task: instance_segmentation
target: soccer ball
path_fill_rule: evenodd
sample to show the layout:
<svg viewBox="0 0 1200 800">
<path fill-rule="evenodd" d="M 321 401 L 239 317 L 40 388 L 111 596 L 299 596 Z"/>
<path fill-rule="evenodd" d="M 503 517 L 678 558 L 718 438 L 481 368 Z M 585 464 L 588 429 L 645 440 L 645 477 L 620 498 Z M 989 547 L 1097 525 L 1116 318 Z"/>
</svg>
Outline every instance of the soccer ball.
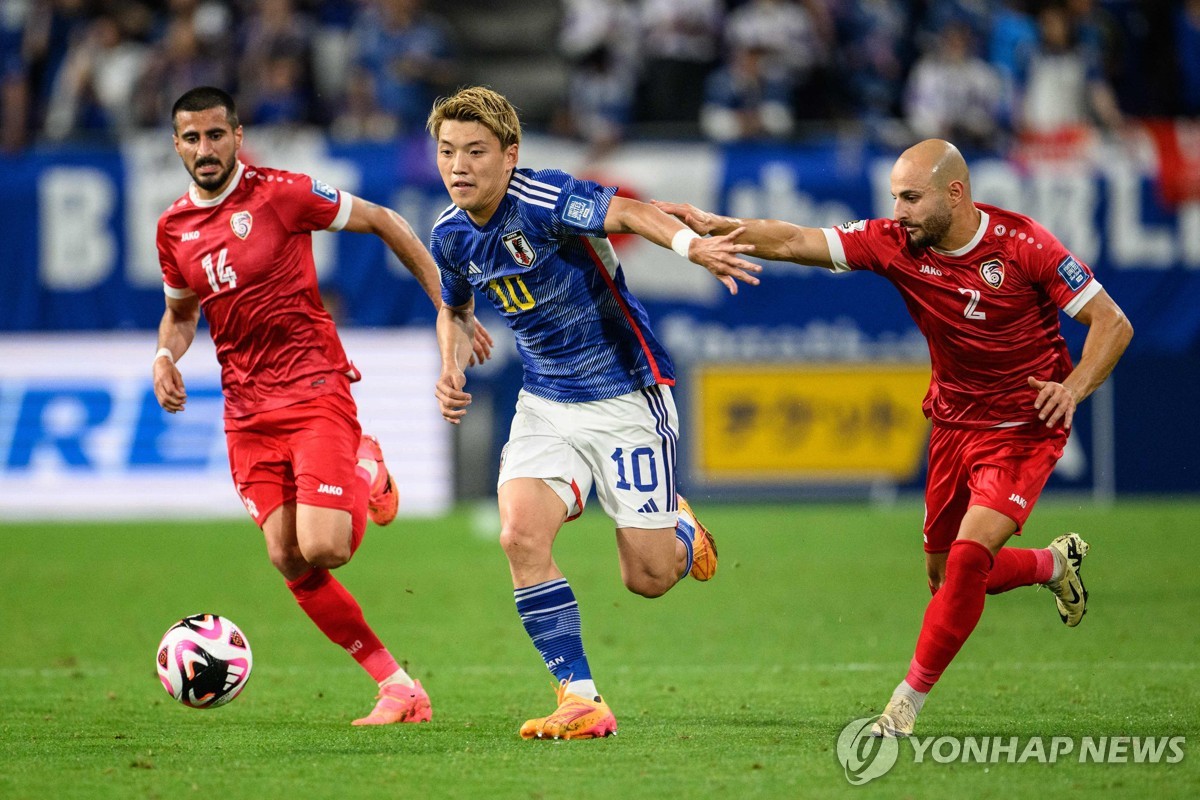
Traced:
<svg viewBox="0 0 1200 800">
<path fill-rule="evenodd" d="M 237 697 L 247 683 L 252 667 L 252 656 L 249 644 L 241 630 L 229 620 L 214 614 L 200 614 L 186 617 L 172 625 L 163 636 L 157 652 L 157 671 L 163 687 L 174 699 L 189 707 L 205 709 L 223 705 Z"/>
</svg>

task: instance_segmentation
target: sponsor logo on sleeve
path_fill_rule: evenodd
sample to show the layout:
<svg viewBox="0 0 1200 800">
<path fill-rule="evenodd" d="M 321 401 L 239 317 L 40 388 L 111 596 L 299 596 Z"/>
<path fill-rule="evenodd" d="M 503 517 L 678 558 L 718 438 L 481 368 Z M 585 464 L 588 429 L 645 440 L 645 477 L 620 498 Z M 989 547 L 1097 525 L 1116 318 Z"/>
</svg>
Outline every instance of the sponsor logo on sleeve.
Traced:
<svg viewBox="0 0 1200 800">
<path fill-rule="evenodd" d="M 516 262 L 523 267 L 532 266 L 536 259 L 536 254 L 531 246 L 523 231 L 518 230 L 504 235 L 502 241 Z"/>
<path fill-rule="evenodd" d="M 564 220 L 583 226 L 591 222 L 595 205 L 594 201 L 580 197 L 576 195 L 571 195 L 566 202 L 563 212 Z"/>
<path fill-rule="evenodd" d="M 233 214 L 230 219 L 230 224 L 233 231 L 238 238 L 245 240 L 248 236 L 251 230 L 252 224 L 252 216 L 249 211 L 242 210 Z"/>
<path fill-rule="evenodd" d="M 867 220 L 857 220 L 853 221 L 849 221 L 837 226 L 839 230 L 848 234 L 865 230 L 867 225 Z"/>
<path fill-rule="evenodd" d="M 1088 281 L 1089 276 L 1086 270 L 1071 256 L 1067 256 L 1057 267 L 1057 271 L 1060 276 L 1072 291 L 1076 291 L 1082 287 Z"/>
<path fill-rule="evenodd" d="M 1004 280 L 1005 275 L 1003 263 L 999 260 L 993 259 L 983 262 L 980 266 L 980 274 L 982 278 L 987 284 L 993 288 L 1000 288 Z"/>
<path fill-rule="evenodd" d="M 338 191 L 324 182 L 314 179 L 312 183 L 312 192 L 317 195 L 331 202 L 337 202 L 338 198 Z"/>
</svg>

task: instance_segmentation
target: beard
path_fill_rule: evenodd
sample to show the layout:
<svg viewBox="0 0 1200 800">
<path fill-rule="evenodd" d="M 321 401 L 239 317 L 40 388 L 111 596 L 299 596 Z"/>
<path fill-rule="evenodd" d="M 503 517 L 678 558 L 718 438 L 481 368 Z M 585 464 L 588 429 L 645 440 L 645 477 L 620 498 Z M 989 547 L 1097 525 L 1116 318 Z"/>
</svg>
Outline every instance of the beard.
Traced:
<svg viewBox="0 0 1200 800">
<path fill-rule="evenodd" d="M 214 191 L 224 185 L 234 168 L 236 158 L 231 158 L 229 164 L 224 164 L 218 159 L 214 157 L 200 159 L 192 166 L 191 175 L 197 186 L 207 191 Z M 198 174 L 199 168 L 214 165 L 221 167 L 220 171 L 209 177 L 203 177 Z"/>
<path fill-rule="evenodd" d="M 919 248 L 926 248 L 938 245 L 944 238 L 949 231 L 952 223 L 952 216 L 949 208 L 943 208 L 931 214 L 918 228 L 915 232 L 910 232 L 909 239 L 911 244 Z"/>
</svg>

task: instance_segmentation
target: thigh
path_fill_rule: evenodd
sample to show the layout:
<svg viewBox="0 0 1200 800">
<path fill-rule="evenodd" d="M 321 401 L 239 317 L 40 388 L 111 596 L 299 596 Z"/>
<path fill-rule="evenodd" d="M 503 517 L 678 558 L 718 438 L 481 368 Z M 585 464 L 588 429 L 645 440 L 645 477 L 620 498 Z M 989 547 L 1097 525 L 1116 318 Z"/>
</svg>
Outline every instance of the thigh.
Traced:
<svg viewBox="0 0 1200 800">
<path fill-rule="evenodd" d="M 569 404 L 555 403 L 521 392 L 511 426 L 509 439 L 502 452 L 498 480 L 498 492 L 504 497 L 504 488 L 509 482 L 520 479 L 536 479 L 542 481 L 562 502 L 566 509 L 566 521 L 574 519 L 582 513 L 593 483 L 590 467 L 568 440 L 563 429 L 570 425 L 566 417 L 570 412 Z M 513 497 L 524 498 L 527 492 L 507 492 Z"/>
<path fill-rule="evenodd" d="M 656 385 L 612 399 L 580 404 L 570 433 L 572 444 L 588 464 L 594 478 L 597 498 L 618 529 L 673 530 L 678 512 L 676 488 L 678 416 L 670 387 Z"/>
</svg>

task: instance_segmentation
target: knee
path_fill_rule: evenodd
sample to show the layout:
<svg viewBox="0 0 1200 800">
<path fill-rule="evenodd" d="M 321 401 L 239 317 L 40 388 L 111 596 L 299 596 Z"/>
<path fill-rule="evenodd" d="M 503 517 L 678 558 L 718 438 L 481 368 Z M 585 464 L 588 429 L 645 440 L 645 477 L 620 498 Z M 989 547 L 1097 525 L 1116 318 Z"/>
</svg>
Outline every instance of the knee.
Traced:
<svg viewBox="0 0 1200 800">
<path fill-rule="evenodd" d="M 303 552 L 303 557 L 306 562 L 313 567 L 330 570 L 335 569 L 345 564 L 350 560 L 351 554 L 350 542 L 347 537 L 344 541 L 338 540 L 328 540 L 310 544 Z"/>
<path fill-rule="evenodd" d="M 524 561 L 533 557 L 542 556 L 549 557 L 550 549 L 550 540 L 529 526 L 510 522 L 503 526 L 500 535 L 500 544 L 510 561 Z"/>
<path fill-rule="evenodd" d="M 630 592 L 646 598 L 656 598 L 665 594 L 677 583 L 677 577 L 666 572 L 660 572 L 645 568 L 635 570 L 623 571 L 622 578 L 625 586 Z"/>
<path fill-rule="evenodd" d="M 293 544 L 274 543 L 268 540 L 267 548 L 268 552 L 268 557 L 274 567 L 288 580 L 292 580 L 309 570 L 310 566 L 300 551 L 299 547 Z"/>
</svg>

